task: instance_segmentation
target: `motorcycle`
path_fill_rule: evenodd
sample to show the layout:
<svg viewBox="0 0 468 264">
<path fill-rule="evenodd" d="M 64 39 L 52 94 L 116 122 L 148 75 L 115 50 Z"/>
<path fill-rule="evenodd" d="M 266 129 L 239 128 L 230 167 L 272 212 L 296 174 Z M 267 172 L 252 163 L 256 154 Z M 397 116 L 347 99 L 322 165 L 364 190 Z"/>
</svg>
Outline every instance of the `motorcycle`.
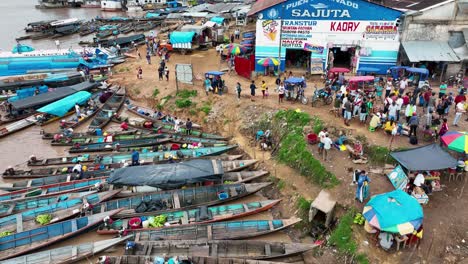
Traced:
<svg viewBox="0 0 468 264">
<path fill-rule="evenodd" d="M 315 84 L 315 88 L 313 96 L 312 94 L 311 102 L 312 106 L 315 106 L 316 105 L 318 101 L 322 101 L 325 105 L 330 105 L 333 101 L 333 91 L 330 89 L 328 89 L 328 90 L 324 88 L 320 89 L 319 90 Z"/>
</svg>

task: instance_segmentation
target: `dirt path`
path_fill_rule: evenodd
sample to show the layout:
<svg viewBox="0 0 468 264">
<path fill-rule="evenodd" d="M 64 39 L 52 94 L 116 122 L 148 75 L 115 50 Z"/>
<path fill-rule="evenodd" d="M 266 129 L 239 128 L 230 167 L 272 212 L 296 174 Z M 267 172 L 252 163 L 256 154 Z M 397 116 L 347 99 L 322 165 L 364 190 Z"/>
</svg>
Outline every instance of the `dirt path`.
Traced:
<svg viewBox="0 0 468 264">
<path fill-rule="evenodd" d="M 270 109 L 298 109 L 319 117 L 329 126 L 349 130 L 353 136 L 362 135 L 371 144 L 389 147 L 389 137 L 381 132 L 370 132 L 355 119 L 350 127 L 345 127 L 341 119 L 334 116 L 329 112 L 330 106 L 312 107 L 308 105 L 286 103 L 278 104 L 277 96 L 274 92 L 274 77 L 259 77 L 255 80 L 258 87 L 262 79 L 267 82 L 271 95 L 266 99 L 257 96 L 254 101 L 249 100 L 249 81 L 234 74 L 223 76 L 230 92 L 222 96 L 214 95 L 205 96 L 201 81 L 196 81 L 194 85 L 179 85 L 179 89 L 197 89 L 198 97 L 191 99 L 198 104 L 187 110 L 182 110 L 169 106 L 163 110 L 185 117 L 190 117 L 210 130 L 215 130 L 232 137 L 232 141 L 240 145 L 242 149 L 252 157 L 261 160 L 260 166 L 270 171 L 271 175 L 284 181 L 286 185 L 281 191 L 282 202 L 280 212 L 284 218 L 296 213 L 295 203 L 299 195 L 310 200 L 314 199 L 321 189 L 284 164 L 278 164 L 268 153 L 262 152 L 251 143 L 251 137 L 242 134 L 239 129 L 244 123 L 247 108 L 255 110 L 247 112 L 247 115 L 261 115 Z M 466 244 L 461 243 L 462 239 L 468 240 L 468 230 L 466 226 L 468 199 L 468 191 L 463 188 L 464 182 L 447 182 L 443 180 L 444 187 L 442 192 L 434 193 L 429 204 L 424 207 L 425 218 L 424 222 L 425 234 L 418 250 L 406 249 L 398 253 L 386 253 L 372 245 L 366 245 L 365 241 L 370 242 L 370 238 L 362 228 L 357 227 L 360 250 L 368 254 L 372 263 L 418 263 L 423 260 L 427 263 L 452 263 L 468 252 Z M 148 104 L 156 87 L 160 92 L 158 99 L 175 93 L 176 87 L 173 70 L 176 63 L 192 63 L 195 76 L 202 77 L 204 72 L 212 70 L 219 70 L 226 67 L 219 59 L 214 50 L 183 55 L 173 54 L 168 64 L 172 72 L 169 81 L 157 81 L 157 68 L 154 56 L 152 64 L 148 65 L 145 60 L 131 60 L 116 67 L 111 81 L 117 82 L 130 88 L 132 98 L 140 104 Z M 368 168 L 368 166 L 352 164 L 345 153 L 333 150 L 331 161 L 324 165 L 338 177 L 341 183 L 330 191 L 342 207 L 355 207 L 362 209 L 362 205 L 354 201 L 355 186 L 350 185 L 352 175 L 348 172 L 348 168 Z M 371 193 L 377 194 L 394 190 L 385 176 L 372 174 Z M 191 116 L 189 110 L 207 103 L 212 104 L 212 113 L 209 117 L 199 111 Z M 410 147 L 407 137 L 400 137 L 393 143 L 393 147 Z M 241 82 L 243 89 L 240 102 L 234 97 L 235 82 Z M 135 69 L 140 65 L 143 69 L 143 80 L 137 80 Z M 309 80 L 305 95 L 310 96 L 313 91 L 313 85 Z M 312 153 L 317 157 L 316 147 L 311 147 Z M 462 122 L 462 129 L 466 130 L 466 122 Z M 453 120 L 453 112 L 449 119 Z M 146 54 L 143 49 L 140 54 Z"/>
</svg>

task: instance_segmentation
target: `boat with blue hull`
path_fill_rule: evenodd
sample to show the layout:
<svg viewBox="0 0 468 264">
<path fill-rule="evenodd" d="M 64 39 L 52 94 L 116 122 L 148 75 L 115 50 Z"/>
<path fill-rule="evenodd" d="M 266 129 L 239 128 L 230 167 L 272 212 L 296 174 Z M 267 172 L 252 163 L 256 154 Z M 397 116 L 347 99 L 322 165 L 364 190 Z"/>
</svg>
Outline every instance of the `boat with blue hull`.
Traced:
<svg viewBox="0 0 468 264">
<path fill-rule="evenodd" d="M 108 212 L 69 220 L 41 227 L 27 231 L 21 232 L 6 236 L 0 238 L 0 260 L 3 260 L 22 255 L 29 252 L 33 251 L 58 242 L 79 234 L 99 224 L 105 217 L 114 215 L 120 211 L 118 210 Z"/>
</svg>

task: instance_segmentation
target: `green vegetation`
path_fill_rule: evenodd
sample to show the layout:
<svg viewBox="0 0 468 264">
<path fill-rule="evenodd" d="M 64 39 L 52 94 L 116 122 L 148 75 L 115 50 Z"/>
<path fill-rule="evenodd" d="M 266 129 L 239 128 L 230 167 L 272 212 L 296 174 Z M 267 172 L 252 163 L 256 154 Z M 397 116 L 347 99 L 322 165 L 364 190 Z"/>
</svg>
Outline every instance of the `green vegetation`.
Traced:
<svg viewBox="0 0 468 264">
<path fill-rule="evenodd" d="M 280 181 L 279 179 L 277 183 L 277 187 L 280 191 L 281 190 L 286 186 L 286 182 L 280 179 Z"/>
<path fill-rule="evenodd" d="M 153 91 L 153 95 L 152 93 L 153 98 L 156 98 L 160 93 L 159 89 L 157 88 L 156 87 Z"/>
<path fill-rule="evenodd" d="M 372 145 L 367 147 L 367 153 L 369 158 L 369 162 L 374 165 L 383 165 L 386 163 L 393 163 L 396 161 L 389 155 L 390 151 L 387 147 L 377 146 Z"/>
<path fill-rule="evenodd" d="M 323 122 L 319 117 L 315 116 L 314 116 L 312 120 L 313 124 L 313 130 L 315 134 L 317 134 L 321 131 L 322 131 L 324 127 L 324 123 Z"/>
<path fill-rule="evenodd" d="M 190 115 L 193 116 L 197 114 L 197 111 L 194 109 L 190 109 L 189 112 Z"/>
<path fill-rule="evenodd" d="M 297 201 L 297 207 L 299 210 L 300 215 L 303 216 L 308 215 L 309 210 L 311 205 L 311 201 L 308 200 L 301 196 L 300 196 Z"/>
<path fill-rule="evenodd" d="M 279 111 L 275 116 L 273 122 L 274 124 L 272 128 L 279 128 L 279 132 L 275 129 L 272 132 L 279 135 L 278 140 L 280 142 L 280 146 L 278 150 L 277 157 L 280 162 L 284 163 L 297 170 L 304 176 L 313 182 L 320 185 L 322 187 L 328 188 L 337 185 L 339 182 L 335 175 L 327 170 L 312 154 L 308 149 L 306 141 L 302 133 L 303 127 L 309 124 L 311 120 L 310 116 L 306 113 L 298 112 L 291 110 Z"/>
<path fill-rule="evenodd" d="M 178 97 L 185 99 L 187 99 L 191 97 L 196 97 L 197 95 L 197 90 L 180 90 L 177 94 Z"/>
<path fill-rule="evenodd" d="M 212 108 L 210 103 L 206 102 L 203 106 L 199 108 L 199 111 L 203 112 L 207 115 L 209 114 Z"/>
<path fill-rule="evenodd" d="M 357 263 L 364 264 L 370 263 L 365 254 L 357 254 L 357 244 L 353 238 L 353 232 L 352 228 L 354 219 L 355 210 L 350 210 L 341 218 L 337 227 L 333 231 L 330 236 L 329 243 L 335 246 L 338 250 L 340 254 L 354 256 Z"/>
<path fill-rule="evenodd" d="M 187 108 L 193 105 L 193 102 L 189 99 L 176 99 L 175 101 L 175 105 L 179 108 Z"/>
<path fill-rule="evenodd" d="M 163 110 L 164 106 L 165 105 L 159 104 L 158 104 L 154 107 L 156 107 L 156 109 L 160 111 Z"/>
</svg>

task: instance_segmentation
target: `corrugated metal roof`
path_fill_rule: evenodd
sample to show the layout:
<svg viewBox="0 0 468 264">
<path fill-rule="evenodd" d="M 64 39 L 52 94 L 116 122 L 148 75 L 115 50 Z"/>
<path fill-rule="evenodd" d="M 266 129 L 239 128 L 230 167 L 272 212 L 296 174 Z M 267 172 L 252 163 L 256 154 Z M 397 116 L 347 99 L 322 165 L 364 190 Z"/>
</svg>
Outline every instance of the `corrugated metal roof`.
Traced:
<svg viewBox="0 0 468 264">
<path fill-rule="evenodd" d="M 440 61 L 445 62 L 459 62 L 460 60 L 453 50 L 448 44 L 448 42 L 438 41 L 408 41 L 406 42 L 402 42 L 403 47 L 411 63 L 412 62 L 431 61 L 436 62 Z"/>
<path fill-rule="evenodd" d="M 248 16 L 254 15 L 255 14 L 268 8 L 281 3 L 286 2 L 286 0 L 262 0 L 255 2 L 252 6 L 251 10 L 248 12 Z"/>
<path fill-rule="evenodd" d="M 388 7 L 405 11 L 419 11 L 426 8 L 430 7 L 434 5 L 442 3 L 448 1 L 446 0 L 372 0 L 371 2 L 383 5 Z"/>
</svg>

